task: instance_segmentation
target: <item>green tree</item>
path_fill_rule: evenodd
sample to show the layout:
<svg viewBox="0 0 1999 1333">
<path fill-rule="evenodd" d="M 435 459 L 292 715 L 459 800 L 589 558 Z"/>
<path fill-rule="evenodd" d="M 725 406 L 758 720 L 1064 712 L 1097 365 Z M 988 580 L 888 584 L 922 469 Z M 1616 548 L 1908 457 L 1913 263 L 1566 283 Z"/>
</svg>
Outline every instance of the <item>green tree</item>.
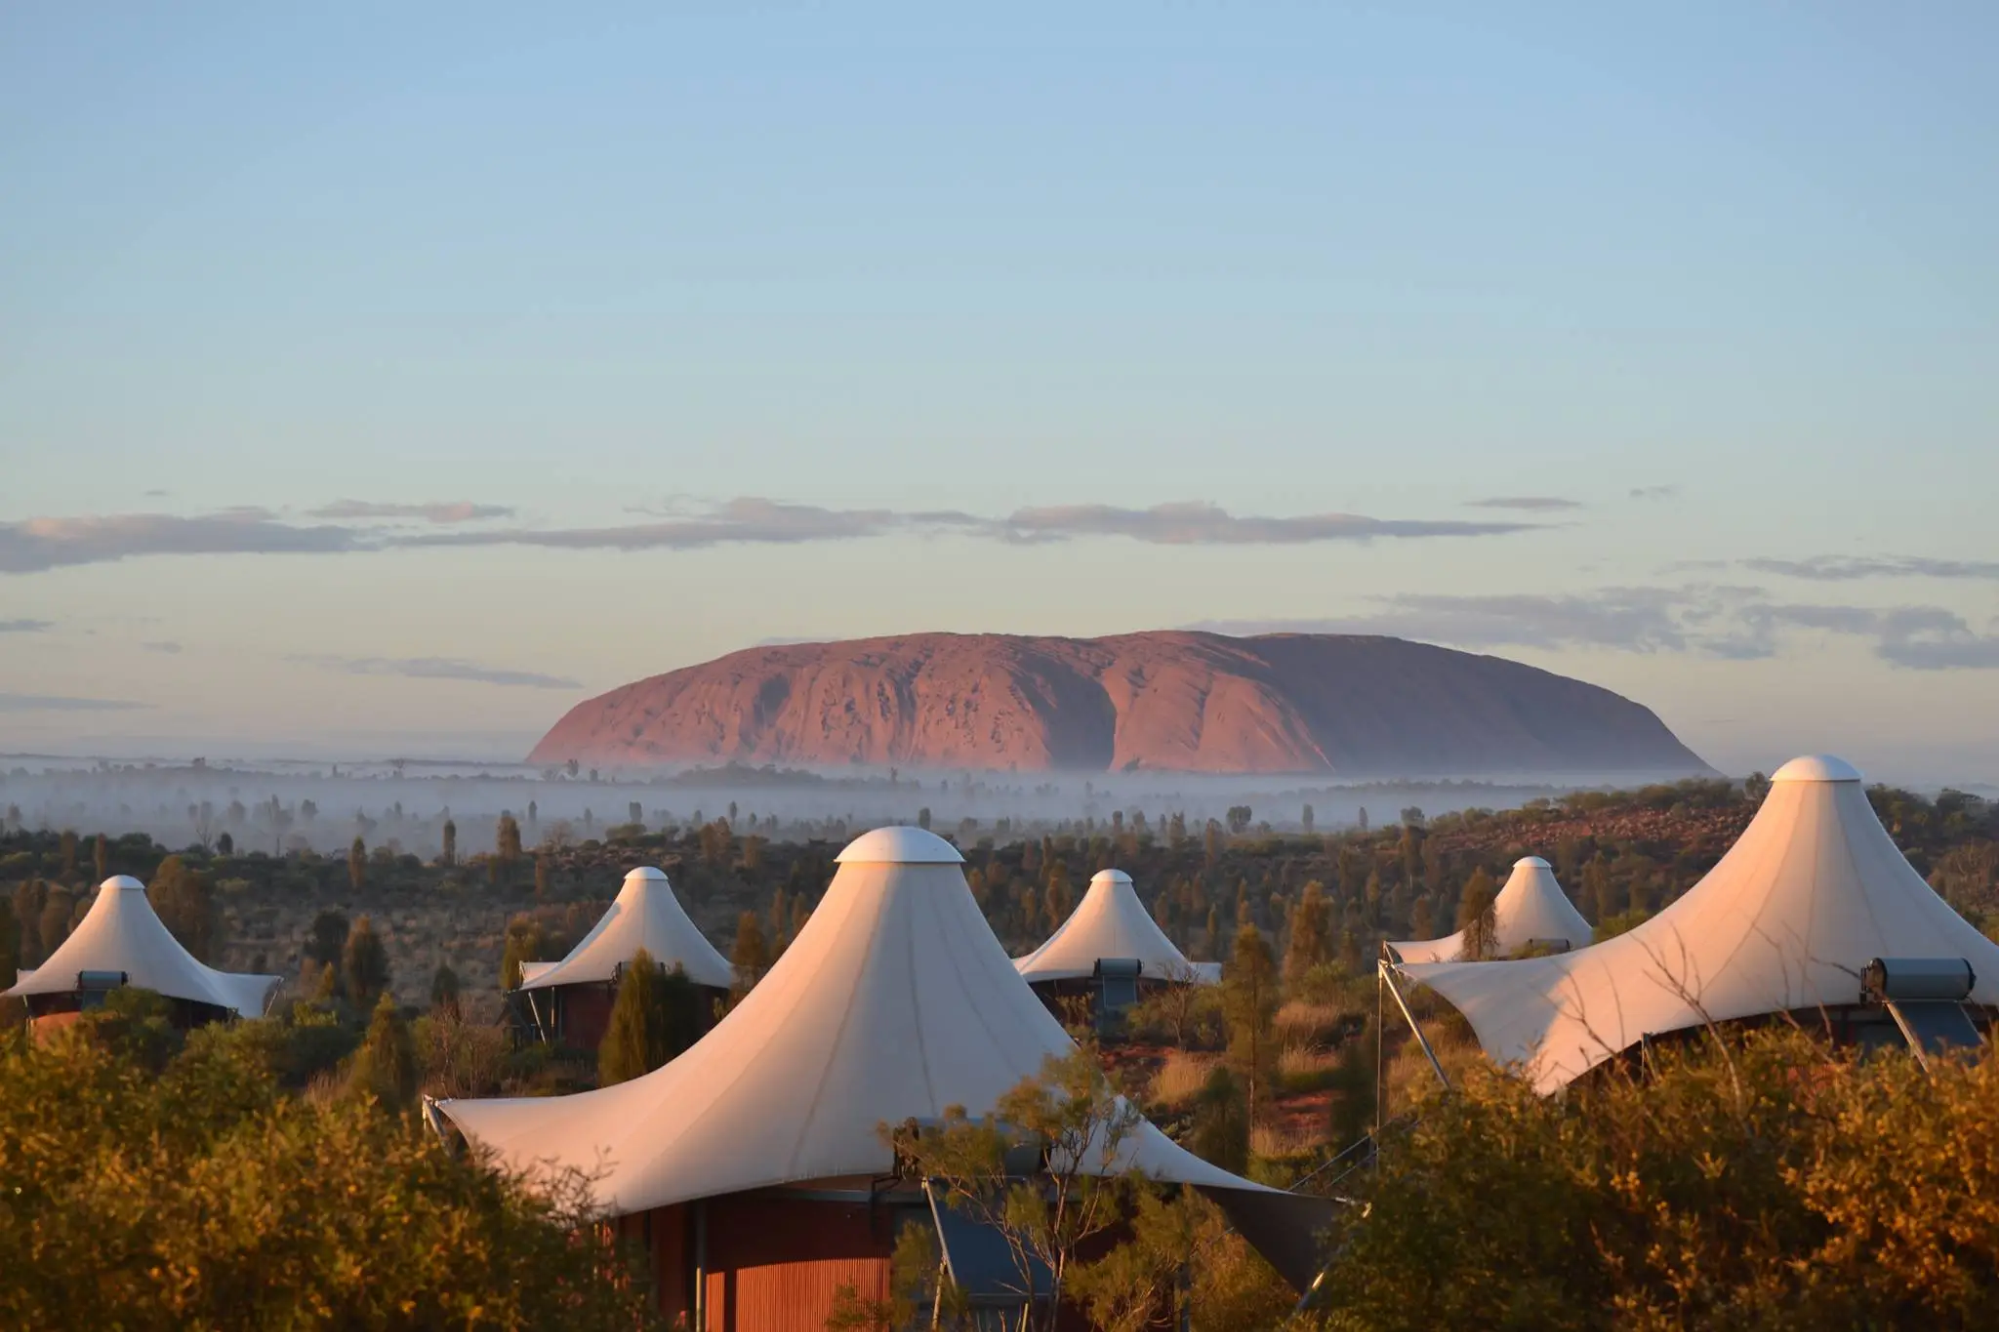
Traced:
<svg viewBox="0 0 1999 1333">
<path fill-rule="evenodd" d="M 1250 1151 L 1250 1115 L 1243 1082 L 1224 1064 L 1216 1064 L 1195 1098 L 1193 1120 L 1186 1146 L 1197 1155 L 1226 1170 L 1240 1174 L 1248 1170 Z"/>
<path fill-rule="evenodd" d="M 1435 938 L 1436 932 L 1435 910 L 1432 897 L 1426 893 L 1417 899 L 1410 916 L 1410 934 L 1412 939 L 1425 940 Z"/>
<path fill-rule="evenodd" d="M 952 1210 L 987 1227 L 1004 1241 L 1012 1262 L 1014 1286 L 1027 1295 L 1028 1318 L 1034 1328 L 1063 1328 L 1061 1307 L 1067 1282 L 1083 1246 L 1119 1225 L 1142 1178 L 1116 1167 L 1124 1142 L 1140 1123 L 1139 1115 L 1110 1085 L 1092 1048 L 1081 1045 L 1064 1056 L 1047 1056 L 1038 1075 L 1023 1080 L 1000 1098 L 992 1114 L 973 1120 L 962 1106 L 948 1106 L 937 1122 L 879 1126 L 907 1178 L 927 1180 Z M 1022 1180 L 1008 1158 L 1030 1144 L 1044 1167 L 1034 1179 Z"/>
<path fill-rule="evenodd" d="M 1457 927 L 1462 933 L 1459 957 L 1469 960 L 1491 959 L 1498 955 L 1495 915 L 1496 886 L 1491 875 L 1481 866 L 1474 870 L 1461 896 L 1457 917 Z"/>
<path fill-rule="evenodd" d="M 517 820 L 511 813 L 503 812 L 496 826 L 496 853 L 502 868 L 509 869 L 522 856 L 522 841 L 520 828 Z"/>
<path fill-rule="evenodd" d="M 732 951 L 731 960 L 735 973 L 734 997 L 738 1000 L 749 992 L 761 978 L 771 963 L 770 949 L 758 915 L 754 910 L 746 910 L 739 915 L 738 929 Z"/>
<path fill-rule="evenodd" d="M 446 867 L 455 866 L 457 859 L 457 830 L 455 821 L 446 818 L 442 828 L 442 847 L 440 861 Z"/>
<path fill-rule="evenodd" d="M 351 929 L 343 951 L 342 968 L 348 996 L 356 1006 L 372 1006 L 384 992 L 388 982 L 390 970 L 386 949 L 367 915 L 362 915 Z"/>
<path fill-rule="evenodd" d="M 385 1106 L 394 1109 L 406 1109 L 414 1100 L 417 1088 L 418 1070 L 416 1052 L 409 1029 L 390 994 L 384 990 L 376 1002 L 366 1036 L 355 1056 L 348 1082 L 349 1091 L 370 1094 Z"/>
<path fill-rule="evenodd" d="M 351 888 L 357 895 L 364 891 L 366 880 L 367 852 L 363 839 L 357 835 L 350 845 L 347 862 Z"/>
<path fill-rule="evenodd" d="M 509 921 L 504 939 L 501 968 L 501 988 L 505 991 L 516 991 L 522 983 L 522 962 L 544 961 L 550 952 L 541 923 L 531 915 L 521 914 Z"/>
<path fill-rule="evenodd" d="M 1278 996 L 1277 971 L 1267 942 L 1254 924 L 1245 924 L 1238 930 L 1230 957 L 1224 968 L 1223 1006 L 1229 1034 L 1228 1058 L 1244 1082 L 1249 1123 L 1255 1124 L 1261 1094 L 1267 1091 L 1273 1075 L 1277 1056 L 1273 1027 Z"/>
<path fill-rule="evenodd" d="M 696 1010 L 700 995 L 681 968 L 664 971 L 646 950 L 641 950 L 621 969 L 611 1017 L 598 1053 L 600 1087 L 627 1081 L 657 1069 L 693 1044 L 697 1037 Z"/>
<path fill-rule="evenodd" d="M 99 832 L 93 838 L 93 859 L 96 878 L 100 884 L 109 877 L 109 843 L 105 833 Z"/>
<path fill-rule="evenodd" d="M 1066 921 L 1075 906 L 1067 863 L 1058 857 L 1047 862 L 1045 878 L 1045 915 L 1052 929 Z"/>
<path fill-rule="evenodd" d="M 178 855 L 169 855 L 157 866 L 148 889 L 148 898 L 156 913 L 172 935 L 196 959 L 205 963 L 211 962 L 219 921 L 219 915 L 208 876 L 187 866 Z"/>
<path fill-rule="evenodd" d="M 67 939 L 72 929 L 77 903 L 76 897 L 66 889 L 59 887 L 48 892 L 44 901 L 38 926 L 38 934 L 45 951 L 45 958 L 54 954 Z"/>
<path fill-rule="evenodd" d="M 1283 974 L 1286 985 L 1294 986 L 1313 968 L 1327 961 L 1331 952 L 1330 931 L 1322 884 L 1315 879 L 1307 882 L 1290 914 L 1288 929 L 1289 937 L 1283 964 Z"/>
<path fill-rule="evenodd" d="M 40 920 L 49 895 L 46 885 L 41 879 L 31 878 L 17 885 L 12 896 L 13 915 L 19 935 L 17 956 L 21 965 L 37 965 L 45 958 L 48 950 L 43 947 L 40 934 Z"/>
<path fill-rule="evenodd" d="M 1609 860 L 1600 850 L 1585 864 L 1583 877 L 1584 899 L 1594 907 L 1594 924 L 1608 921 L 1622 910 L 1624 905 L 1611 874 Z"/>
<path fill-rule="evenodd" d="M 21 934 L 10 900 L 0 898 L 0 992 L 10 988 L 17 982 L 21 940 Z"/>
<path fill-rule="evenodd" d="M 66 883 L 72 883 L 77 879 L 78 861 L 78 838 L 74 830 L 64 828 L 59 837 L 61 873 Z"/>
<path fill-rule="evenodd" d="M 446 963 L 440 962 L 433 976 L 431 988 L 431 1005 L 435 1009 L 456 1014 L 460 1006 L 460 981 L 454 970 Z"/>
<path fill-rule="evenodd" d="M 349 919 L 342 913 L 331 910 L 322 910 L 314 917 L 307 940 L 302 949 L 303 958 L 324 965 L 338 965 L 350 927 Z"/>
</svg>

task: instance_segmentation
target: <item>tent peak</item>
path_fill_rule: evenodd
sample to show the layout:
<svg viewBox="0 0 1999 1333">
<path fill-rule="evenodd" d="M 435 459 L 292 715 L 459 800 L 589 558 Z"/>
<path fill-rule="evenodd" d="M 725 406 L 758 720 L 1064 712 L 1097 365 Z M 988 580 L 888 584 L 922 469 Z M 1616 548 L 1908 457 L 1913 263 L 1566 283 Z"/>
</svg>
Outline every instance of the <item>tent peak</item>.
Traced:
<svg viewBox="0 0 1999 1333">
<path fill-rule="evenodd" d="M 1518 859 L 1514 864 L 1515 869 L 1527 869 L 1532 870 L 1553 868 L 1547 860 L 1538 856 L 1525 856 Z"/>
<path fill-rule="evenodd" d="M 105 879 L 100 886 L 100 891 L 128 890 L 144 891 L 144 885 L 136 878 L 126 875 L 117 875 Z"/>
<path fill-rule="evenodd" d="M 1094 884 L 1098 882 L 1129 884 L 1133 882 L 1129 874 L 1123 870 L 1115 869 L 1107 869 L 1096 872 L 1090 883 Z"/>
<path fill-rule="evenodd" d="M 1855 767 L 1836 756 L 1822 754 L 1798 757 L 1784 764 L 1770 778 L 1774 782 L 1860 782 L 1863 776 Z"/>
<path fill-rule="evenodd" d="M 835 859 L 837 863 L 870 863 L 906 865 L 963 864 L 963 857 L 948 841 L 926 830 L 912 826 L 886 826 L 862 835 L 850 843 Z"/>
</svg>

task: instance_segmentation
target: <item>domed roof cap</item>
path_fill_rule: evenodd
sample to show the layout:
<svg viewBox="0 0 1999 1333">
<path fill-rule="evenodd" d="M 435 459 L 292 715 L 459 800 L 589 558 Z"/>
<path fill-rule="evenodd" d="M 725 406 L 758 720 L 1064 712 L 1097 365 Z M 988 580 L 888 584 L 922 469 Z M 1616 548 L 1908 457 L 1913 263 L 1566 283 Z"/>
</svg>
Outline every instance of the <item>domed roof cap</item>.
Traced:
<svg viewBox="0 0 1999 1333">
<path fill-rule="evenodd" d="M 100 891 L 126 890 L 144 892 L 144 886 L 141 881 L 131 876 L 125 875 L 117 875 L 106 879 L 100 884 Z"/>
<path fill-rule="evenodd" d="M 1131 876 L 1125 871 L 1117 869 L 1105 869 L 1097 872 L 1092 878 L 1091 884 L 1099 882 L 1132 884 Z"/>
<path fill-rule="evenodd" d="M 1862 773 L 1844 760 L 1832 755 L 1809 755 L 1793 759 L 1782 766 L 1771 777 L 1772 782 L 1862 782 Z"/>
<path fill-rule="evenodd" d="M 1552 865 L 1545 859 L 1538 856 L 1525 856 L 1515 861 L 1514 868 L 1535 870 L 1542 869 L 1550 869 Z"/>
<path fill-rule="evenodd" d="M 837 863 L 866 863 L 916 865 L 929 864 L 963 864 L 963 857 L 949 842 L 933 833 L 913 826 L 887 826 L 864 834 L 852 841 L 835 859 Z"/>
<path fill-rule="evenodd" d="M 644 866 L 629 871 L 623 882 L 628 885 L 637 881 L 656 882 L 667 881 L 667 876 L 662 869 L 652 866 Z"/>
</svg>

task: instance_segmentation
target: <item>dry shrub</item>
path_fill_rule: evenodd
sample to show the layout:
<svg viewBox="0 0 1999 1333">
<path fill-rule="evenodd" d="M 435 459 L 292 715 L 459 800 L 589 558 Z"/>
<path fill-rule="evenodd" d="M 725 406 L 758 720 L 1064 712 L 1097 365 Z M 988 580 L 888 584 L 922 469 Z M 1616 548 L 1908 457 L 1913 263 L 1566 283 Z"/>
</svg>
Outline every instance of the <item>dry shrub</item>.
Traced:
<svg viewBox="0 0 1999 1333">
<path fill-rule="evenodd" d="M 1272 1125 L 1258 1125 L 1251 1128 L 1250 1142 L 1251 1150 L 1256 1157 L 1266 1159 L 1283 1159 L 1294 1158 L 1317 1152 L 1323 1145 L 1322 1137 L 1305 1129 Z"/>
<path fill-rule="evenodd" d="M 1215 1057 L 1198 1055 L 1175 1050 L 1168 1054 L 1152 1083 L 1151 1096 L 1155 1102 L 1168 1106 L 1181 1106 L 1190 1102 L 1201 1092 L 1216 1061 Z"/>
<path fill-rule="evenodd" d="M 1344 1035 L 1347 1026 L 1348 1012 L 1344 1007 L 1333 1003 L 1292 1000 L 1281 1006 L 1275 1015 L 1274 1024 L 1276 1036 L 1283 1044 L 1305 1046 L 1334 1044 Z"/>
</svg>

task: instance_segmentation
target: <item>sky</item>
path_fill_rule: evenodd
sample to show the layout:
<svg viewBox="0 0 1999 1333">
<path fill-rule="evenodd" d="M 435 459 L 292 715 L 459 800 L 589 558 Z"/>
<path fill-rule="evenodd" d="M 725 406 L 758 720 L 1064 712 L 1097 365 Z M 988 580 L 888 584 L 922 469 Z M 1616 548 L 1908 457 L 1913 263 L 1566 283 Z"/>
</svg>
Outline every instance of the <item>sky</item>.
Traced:
<svg viewBox="0 0 1999 1333">
<path fill-rule="evenodd" d="M 1522 660 L 1641 700 L 1713 764 L 1740 773 L 1825 749 L 1898 781 L 1999 781 L 1999 87 L 1988 77 L 1999 8 L 1828 3 L 1807 6 L 1379 5 L 805 6 L 6 5 L 0 13 L 0 749 L 65 753 L 519 756 L 572 703 L 618 684 L 763 642 L 943 630 L 1091 635 L 1173 627 L 1391 633 Z"/>
</svg>

